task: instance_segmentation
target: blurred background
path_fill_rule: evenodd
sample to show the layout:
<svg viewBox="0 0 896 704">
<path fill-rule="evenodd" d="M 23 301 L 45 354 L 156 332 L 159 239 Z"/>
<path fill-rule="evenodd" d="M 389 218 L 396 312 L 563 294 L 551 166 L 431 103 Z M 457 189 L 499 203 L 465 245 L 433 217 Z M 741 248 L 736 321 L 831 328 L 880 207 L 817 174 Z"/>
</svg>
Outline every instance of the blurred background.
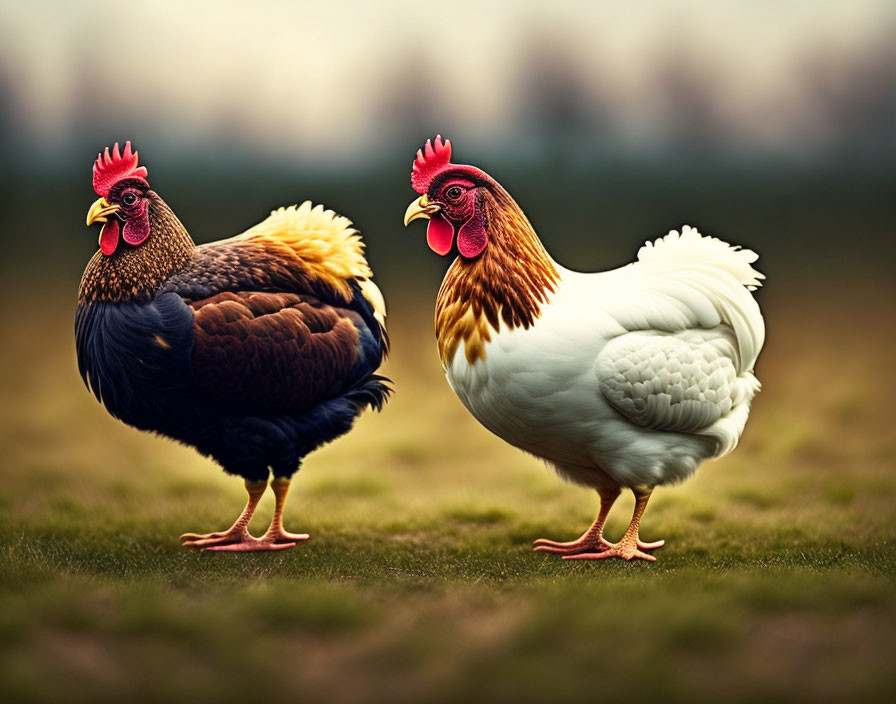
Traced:
<svg viewBox="0 0 896 704">
<path fill-rule="evenodd" d="M 641 695 L 694 701 L 732 694 L 728 682 L 743 679 L 742 696 L 855 696 L 892 701 L 894 592 L 896 480 L 891 401 L 896 218 L 896 4 L 886 0 L 605 2 L 296 2 L 32 1 L 0 4 L 0 313 L 5 339 L 0 356 L 0 531 L 3 535 L 0 686 L 21 701 L 72 697 L 126 696 L 137 683 L 146 698 L 243 695 L 249 681 L 254 694 L 322 696 L 329 701 L 450 699 L 574 701 L 596 691 L 596 659 L 617 661 L 602 690 L 638 699 L 626 683 L 637 678 Z M 741 449 L 685 485 L 658 492 L 645 519 L 649 538 L 669 539 L 657 565 L 571 565 L 528 552 L 531 538 L 575 536 L 593 519 L 594 499 L 491 437 L 467 415 L 441 378 L 430 316 L 446 262 L 427 249 L 423 227 L 402 228 L 414 151 L 437 132 L 452 140 L 455 162 L 480 165 L 517 197 L 554 258 L 572 269 L 596 270 L 628 263 L 642 243 L 686 224 L 757 251 L 768 283 L 758 294 L 770 332 L 757 372 L 764 384 Z M 183 530 L 220 528 L 239 508 L 243 489 L 189 450 L 120 426 L 83 389 L 74 362 L 72 320 L 80 272 L 96 248 L 97 229 L 83 225 L 92 200 L 91 163 L 103 146 L 131 139 L 152 183 L 200 243 L 239 233 L 281 205 L 312 199 L 356 222 L 389 306 L 397 396 L 381 416 L 366 415 L 354 433 L 310 458 L 294 492 L 291 523 L 320 539 L 288 553 L 224 562 L 181 551 L 174 539 Z M 611 524 L 618 533 L 626 525 L 626 504 Z"/>
<path fill-rule="evenodd" d="M 846 2 L 646 2 L 630 8 L 619 3 L 456 2 L 447 7 L 389 1 L 376 3 L 230 2 L 159 3 L 135 0 L 126 6 L 91 0 L 83 3 L 5 3 L 0 13 L 0 71 L 3 237 L 19 251 L 34 247 L 35 209 L 40 211 L 41 266 L 58 262 L 73 277 L 94 249 L 93 232 L 82 227 L 82 212 L 91 201 L 90 166 L 97 151 L 117 140 L 132 139 L 150 170 L 152 181 L 200 242 L 232 234 L 260 220 L 273 206 L 308 198 L 325 203 L 354 219 L 367 236 L 372 260 L 395 306 L 412 268 L 432 289 L 444 265 L 421 246 L 422 233 L 404 233 L 399 220 L 411 192 L 406 178 L 415 149 L 437 132 L 453 139 L 456 161 L 480 164 L 517 196 L 555 256 L 572 267 L 603 268 L 626 262 L 640 243 L 687 222 L 729 240 L 757 247 L 773 279 L 802 274 L 886 273 L 894 252 L 892 187 L 896 144 L 896 8 L 885 0 Z M 7 255 L 4 266 L 21 273 L 29 262 Z"/>
</svg>

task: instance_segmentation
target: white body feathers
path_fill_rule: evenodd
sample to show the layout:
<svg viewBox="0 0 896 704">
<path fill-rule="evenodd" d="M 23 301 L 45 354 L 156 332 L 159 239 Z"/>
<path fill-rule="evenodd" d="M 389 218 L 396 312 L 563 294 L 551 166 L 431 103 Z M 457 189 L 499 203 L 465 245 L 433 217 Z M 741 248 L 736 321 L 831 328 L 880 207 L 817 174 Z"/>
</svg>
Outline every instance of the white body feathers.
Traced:
<svg viewBox="0 0 896 704">
<path fill-rule="evenodd" d="M 704 235 L 687 226 L 641 248 L 637 262 L 612 271 L 584 274 L 557 267 L 561 281 L 529 329 L 500 327 L 485 346 L 485 358 L 468 364 L 462 343 L 445 367 L 448 381 L 466 407 L 487 428 L 511 444 L 549 461 L 565 478 L 590 486 L 651 486 L 685 479 L 703 460 L 730 452 L 739 441 L 759 384 L 752 371 L 764 341 L 764 320 L 751 293 L 764 277 L 751 266 L 758 255 Z"/>
</svg>

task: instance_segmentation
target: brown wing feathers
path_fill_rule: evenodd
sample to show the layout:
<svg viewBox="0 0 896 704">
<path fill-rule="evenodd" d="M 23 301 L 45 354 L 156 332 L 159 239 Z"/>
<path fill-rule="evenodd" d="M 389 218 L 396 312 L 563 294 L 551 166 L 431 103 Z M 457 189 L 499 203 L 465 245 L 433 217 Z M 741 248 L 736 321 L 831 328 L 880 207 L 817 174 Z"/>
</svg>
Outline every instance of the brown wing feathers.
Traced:
<svg viewBox="0 0 896 704">
<path fill-rule="evenodd" d="M 352 382 L 351 373 L 359 354 L 359 333 L 354 320 L 361 321 L 353 311 L 322 303 L 314 297 L 288 293 L 224 292 L 190 304 L 195 310 L 193 363 L 195 376 L 200 389 L 211 397 L 243 407 L 247 404 L 258 412 L 299 411 L 309 408 L 324 399 L 336 396 Z"/>
</svg>

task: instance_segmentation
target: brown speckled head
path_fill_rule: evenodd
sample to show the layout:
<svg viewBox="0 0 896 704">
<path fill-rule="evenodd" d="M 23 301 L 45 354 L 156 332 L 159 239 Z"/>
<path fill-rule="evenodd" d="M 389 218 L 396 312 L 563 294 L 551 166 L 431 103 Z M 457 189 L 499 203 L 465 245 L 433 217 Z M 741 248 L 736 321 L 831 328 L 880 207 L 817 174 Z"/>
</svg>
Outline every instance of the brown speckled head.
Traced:
<svg viewBox="0 0 896 704">
<path fill-rule="evenodd" d="M 111 255 L 98 250 L 88 264 L 82 277 L 79 293 L 79 302 L 105 301 L 110 302 L 150 300 L 165 280 L 191 259 L 195 246 L 187 231 L 164 201 L 153 190 L 145 190 L 143 194 L 143 206 L 146 214 L 148 234 L 138 246 L 119 246 Z"/>
</svg>

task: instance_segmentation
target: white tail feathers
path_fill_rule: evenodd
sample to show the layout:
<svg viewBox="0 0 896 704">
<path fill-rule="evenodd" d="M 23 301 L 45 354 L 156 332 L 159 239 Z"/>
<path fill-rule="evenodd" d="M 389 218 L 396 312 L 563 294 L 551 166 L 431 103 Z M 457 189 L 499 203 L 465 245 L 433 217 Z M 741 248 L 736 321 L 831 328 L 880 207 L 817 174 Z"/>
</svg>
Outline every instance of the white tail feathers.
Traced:
<svg viewBox="0 0 896 704">
<path fill-rule="evenodd" d="M 652 288 L 674 297 L 686 304 L 699 318 L 703 318 L 709 305 L 720 320 L 731 326 L 736 335 L 739 357 L 738 363 L 739 373 L 752 370 L 764 342 L 765 333 L 764 322 L 758 306 L 749 292 L 762 285 L 763 275 L 751 265 L 759 258 L 755 252 L 731 245 L 719 239 L 701 235 L 696 228 L 684 226 L 680 234 L 674 230 L 654 242 L 647 242 L 638 252 L 639 268 L 654 281 Z"/>
<path fill-rule="evenodd" d="M 650 266 L 656 265 L 663 269 L 686 268 L 697 265 L 712 266 L 722 269 L 731 275 L 742 285 L 751 290 L 758 288 L 765 276 L 751 265 L 758 259 L 758 254 L 748 249 L 741 249 L 715 237 L 701 235 L 696 228 L 684 224 L 681 233 L 672 229 L 666 236 L 645 244 L 638 252 L 638 260 Z"/>
</svg>

